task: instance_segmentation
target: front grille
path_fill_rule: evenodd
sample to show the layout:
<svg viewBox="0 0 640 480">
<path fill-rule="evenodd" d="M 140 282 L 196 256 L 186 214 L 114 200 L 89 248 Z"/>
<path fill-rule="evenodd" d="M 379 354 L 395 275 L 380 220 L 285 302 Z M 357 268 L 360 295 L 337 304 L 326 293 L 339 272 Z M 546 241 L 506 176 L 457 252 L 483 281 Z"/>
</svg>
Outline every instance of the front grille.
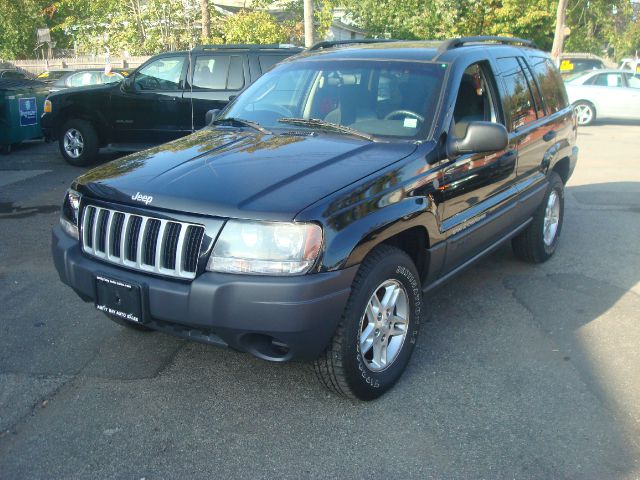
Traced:
<svg viewBox="0 0 640 480">
<path fill-rule="evenodd" d="M 159 219 L 89 205 L 84 210 L 82 218 L 82 245 L 85 253 L 107 262 L 137 270 L 185 279 L 195 279 L 201 247 L 205 232 L 204 226 L 195 224 Z"/>
</svg>

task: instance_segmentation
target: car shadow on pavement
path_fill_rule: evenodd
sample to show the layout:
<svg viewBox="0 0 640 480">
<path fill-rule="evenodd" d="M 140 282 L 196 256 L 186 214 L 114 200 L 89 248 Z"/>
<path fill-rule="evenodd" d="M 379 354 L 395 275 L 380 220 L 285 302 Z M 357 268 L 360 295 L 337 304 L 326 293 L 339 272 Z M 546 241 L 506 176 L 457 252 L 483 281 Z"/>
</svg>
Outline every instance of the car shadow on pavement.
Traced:
<svg viewBox="0 0 640 480">
<path fill-rule="evenodd" d="M 640 236 L 640 182 L 618 182 L 568 187 L 566 191 L 566 215 L 561 244 L 556 255 L 546 264 L 531 266 L 517 261 L 508 246 L 461 275 L 433 295 L 428 302 L 432 307 L 432 321 L 427 324 L 409 373 L 410 382 L 430 374 L 434 380 L 446 372 L 450 384 L 437 386 L 447 391 L 441 416 L 456 419 L 448 428 L 465 431 L 472 425 L 481 424 L 491 435 L 494 446 L 509 455 L 517 454 L 526 463 L 539 459 L 520 473 L 534 476 L 604 478 L 635 478 L 640 470 L 640 368 L 640 323 L 637 316 L 640 311 L 640 257 L 636 241 Z M 470 411 L 450 412 L 462 397 Z"/>
</svg>

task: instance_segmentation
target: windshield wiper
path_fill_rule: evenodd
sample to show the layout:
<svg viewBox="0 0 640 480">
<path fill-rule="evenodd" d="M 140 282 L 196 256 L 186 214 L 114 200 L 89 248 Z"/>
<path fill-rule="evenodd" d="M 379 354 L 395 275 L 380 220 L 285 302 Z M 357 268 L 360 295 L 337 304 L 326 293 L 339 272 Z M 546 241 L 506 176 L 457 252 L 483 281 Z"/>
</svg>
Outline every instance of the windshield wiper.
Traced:
<svg viewBox="0 0 640 480">
<path fill-rule="evenodd" d="M 307 126 L 311 128 L 315 128 L 329 130 L 348 134 L 366 139 L 370 141 L 374 141 L 374 137 L 371 135 L 340 124 L 329 122 L 319 119 L 312 119 L 282 117 L 278 121 L 278 122 L 296 125 Z"/>
<path fill-rule="evenodd" d="M 255 122 L 239 118 L 233 117 L 228 117 L 215 120 L 210 124 L 215 125 L 225 125 L 225 124 L 233 126 L 248 127 L 252 128 L 262 133 L 267 134 L 272 134 L 272 132 L 266 129 L 259 124 Z"/>
</svg>

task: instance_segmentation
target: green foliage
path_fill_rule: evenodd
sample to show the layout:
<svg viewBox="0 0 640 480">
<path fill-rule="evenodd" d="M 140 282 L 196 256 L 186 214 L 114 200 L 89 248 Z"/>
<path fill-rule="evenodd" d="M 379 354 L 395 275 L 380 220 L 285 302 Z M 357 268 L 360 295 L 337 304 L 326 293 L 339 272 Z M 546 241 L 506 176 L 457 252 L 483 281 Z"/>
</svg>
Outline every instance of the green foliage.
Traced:
<svg viewBox="0 0 640 480">
<path fill-rule="evenodd" d="M 227 43 L 285 43 L 289 41 L 289 32 L 283 25 L 278 23 L 274 17 L 265 11 L 255 11 L 243 10 L 236 15 L 228 17 L 224 23 L 224 37 Z"/>
<path fill-rule="evenodd" d="M 0 0 L 0 57 L 7 58 L 33 57 L 36 44 L 36 28 L 49 27 L 53 39 L 59 48 L 77 47 L 80 53 L 103 53 L 107 47 L 113 54 L 153 54 L 161 51 L 190 48 L 201 41 L 201 0 Z M 554 32 L 556 0 L 315 0 L 316 38 L 323 38 L 331 25 L 335 6 L 345 7 L 356 23 L 373 37 L 408 39 L 437 39 L 466 35 L 510 35 L 533 39 L 541 48 L 550 49 Z M 622 0 L 569 0 L 567 23 L 572 31 L 565 44 L 565 50 L 608 54 L 617 58 L 632 55 L 640 46 L 640 4 Z M 243 10 L 238 15 L 223 17 L 212 6 L 214 0 L 209 0 L 211 16 L 211 30 L 210 43 L 237 42 L 248 43 L 303 42 L 303 0 L 285 0 L 277 4 L 286 9 L 286 20 L 279 22 L 265 10 L 274 4 L 273 0 L 253 0 L 250 10 Z"/>
</svg>

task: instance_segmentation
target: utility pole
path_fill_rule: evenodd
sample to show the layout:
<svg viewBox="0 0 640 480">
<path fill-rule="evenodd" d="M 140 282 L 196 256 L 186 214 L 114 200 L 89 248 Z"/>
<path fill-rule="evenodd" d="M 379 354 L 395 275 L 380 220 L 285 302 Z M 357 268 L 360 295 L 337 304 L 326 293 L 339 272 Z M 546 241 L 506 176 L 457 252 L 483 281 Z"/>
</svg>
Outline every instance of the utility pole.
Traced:
<svg viewBox="0 0 640 480">
<path fill-rule="evenodd" d="M 208 0 L 201 0 L 201 5 L 202 27 L 202 43 L 208 43 L 210 36 L 210 16 L 209 5 Z"/>
<path fill-rule="evenodd" d="M 305 43 L 305 47 L 310 48 L 314 43 L 314 23 L 313 4 L 313 0 L 304 0 L 304 27 Z"/>
<path fill-rule="evenodd" d="M 555 32 L 551 55 L 553 59 L 557 62 L 563 52 L 565 38 L 568 30 L 565 23 L 568 0 L 559 0 L 557 10 Z"/>
</svg>

